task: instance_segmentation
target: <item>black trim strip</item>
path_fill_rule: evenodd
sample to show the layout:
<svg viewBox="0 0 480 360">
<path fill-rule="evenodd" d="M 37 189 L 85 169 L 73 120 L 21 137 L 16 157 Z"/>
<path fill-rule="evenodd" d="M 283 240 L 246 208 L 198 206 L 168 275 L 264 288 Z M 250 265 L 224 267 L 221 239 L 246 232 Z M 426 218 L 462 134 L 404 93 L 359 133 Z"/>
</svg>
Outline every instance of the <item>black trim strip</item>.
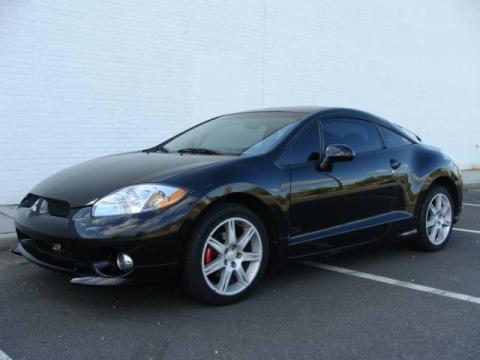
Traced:
<svg viewBox="0 0 480 360">
<path fill-rule="evenodd" d="M 402 211 L 393 211 L 387 213 L 355 221 L 345 224 L 339 225 L 316 231 L 291 237 L 288 244 L 290 246 L 298 245 L 307 242 L 355 231 L 400 221 L 407 220 L 413 217 L 410 213 Z"/>
</svg>

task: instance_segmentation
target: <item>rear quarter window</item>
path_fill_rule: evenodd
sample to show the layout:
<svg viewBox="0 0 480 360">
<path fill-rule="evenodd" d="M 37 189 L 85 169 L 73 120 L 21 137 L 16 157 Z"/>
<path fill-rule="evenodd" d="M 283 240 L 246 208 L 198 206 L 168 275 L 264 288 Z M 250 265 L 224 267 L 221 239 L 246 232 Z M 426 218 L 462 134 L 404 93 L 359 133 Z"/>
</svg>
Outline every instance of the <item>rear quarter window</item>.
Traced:
<svg viewBox="0 0 480 360">
<path fill-rule="evenodd" d="M 385 144 L 388 148 L 397 148 L 405 146 L 412 144 L 412 142 L 403 136 L 393 131 L 382 126 L 378 126 L 384 140 Z"/>
</svg>

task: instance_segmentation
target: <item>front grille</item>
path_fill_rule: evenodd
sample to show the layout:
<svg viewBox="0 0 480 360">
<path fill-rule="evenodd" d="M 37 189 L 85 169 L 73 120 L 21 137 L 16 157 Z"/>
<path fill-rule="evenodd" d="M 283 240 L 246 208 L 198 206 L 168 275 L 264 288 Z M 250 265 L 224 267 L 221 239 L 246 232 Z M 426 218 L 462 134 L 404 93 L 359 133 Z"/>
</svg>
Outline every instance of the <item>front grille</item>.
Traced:
<svg viewBox="0 0 480 360">
<path fill-rule="evenodd" d="M 26 240 L 20 241 L 25 250 L 34 258 L 46 264 L 55 266 L 63 269 L 72 271 L 76 270 L 76 266 L 73 258 L 68 257 L 64 254 L 60 255 L 51 251 L 45 251 L 42 244 L 40 246 L 38 239 L 31 240 Z"/>
<path fill-rule="evenodd" d="M 48 202 L 48 213 L 52 215 L 53 216 L 64 217 L 68 217 L 70 214 L 70 207 L 68 203 L 63 201 L 56 200 L 50 199 L 46 199 Z"/>
<path fill-rule="evenodd" d="M 33 238 L 33 245 L 40 251 L 49 255 L 67 260 L 71 260 L 73 255 L 70 247 L 63 241 L 59 242 L 52 240 L 48 240 Z"/>
<path fill-rule="evenodd" d="M 24 197 L 24 199 L 20 202 L 19 207 L 31 207 L 35 202 L 35 201 L 39 199 L 39 197 L 33 194 L 28 194 L 28 195 Z"/>
<path fill-rule="evenodd" d="M 62 217 L 69 217 L 70 213 L 70 206 L 68 202 L 63 201 L 49 198 L 45 198 L 32 194 L 28 194 L 21 202 L 18 207 L 24 207 L 28 208 L 33 206 L 38 200 L 47 201 L 48 207 L 48 213 L 53 216 Z M 40 203 L 39 206 L 40 208 Z"/>
<path fill-rule="evenodd" d="M 17 229 L 17 238 L 22 245 L 28 247 L 28 251 L 32 252 L 35 257 L 47 256 L 47 259 L 63 261 L 73 261 L 74 256 L 72 244 L 70 239 L 60 239 L 41 237 L 41 238 L 29 235 Z M 43 261 L 47 261 L 44 257 Z"/>
</svg>

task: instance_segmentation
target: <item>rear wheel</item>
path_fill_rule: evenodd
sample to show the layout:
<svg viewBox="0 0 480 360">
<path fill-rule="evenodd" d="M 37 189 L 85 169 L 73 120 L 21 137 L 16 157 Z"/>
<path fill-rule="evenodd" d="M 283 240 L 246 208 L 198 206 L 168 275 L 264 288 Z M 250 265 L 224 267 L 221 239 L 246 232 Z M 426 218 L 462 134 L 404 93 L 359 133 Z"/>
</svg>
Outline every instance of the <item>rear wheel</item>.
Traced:
<svg viewBox="0 0 480 360">
<path fill-rule="evenodd" d="M 267 234 L 264 226 L 255 214 L 248 209 L 239 205 L 225 204 L 217 207 L 209 211 L 194 230 L 192 238 L 185 251 L 184 264 L 184 283 L 186 291 L 192 296 L 208 304 L 219 305 L 236 302 L 248 293 L 263 275 L 268 257 L 268 247 Z"/>
<path fill-rule="evenodd" d="M 453 222 L 453 203 L 452 198 L 448 190 L 440 186 L 436 186 L 431 189 L 427 195 L 422 206 L 419 219 L 417 226 L 418 234 L 416 242 L 420 249 L 428 251 L 437 251 L 443 248 L 447 243 L 451 234 Z"/>
</svg>

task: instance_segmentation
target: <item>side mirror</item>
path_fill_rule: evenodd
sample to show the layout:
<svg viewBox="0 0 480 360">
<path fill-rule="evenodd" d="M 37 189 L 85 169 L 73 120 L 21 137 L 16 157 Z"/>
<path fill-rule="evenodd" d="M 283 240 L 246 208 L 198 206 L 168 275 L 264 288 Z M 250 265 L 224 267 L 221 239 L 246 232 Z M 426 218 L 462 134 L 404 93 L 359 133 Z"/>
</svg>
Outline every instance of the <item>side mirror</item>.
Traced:
<svg viewBox="0 0 480 360">
<path fill-rule="evenodd" d="M 342 144 L 333 144 L 328 146 L 325 150 L 325 155 L 323 161 L 319 165 L 320 170 L 325 170 L 331 167 L 334 162 L 340 162 L 351 161 L 355 157 L 355 153 L 349 146 Z"/>
</svg>

